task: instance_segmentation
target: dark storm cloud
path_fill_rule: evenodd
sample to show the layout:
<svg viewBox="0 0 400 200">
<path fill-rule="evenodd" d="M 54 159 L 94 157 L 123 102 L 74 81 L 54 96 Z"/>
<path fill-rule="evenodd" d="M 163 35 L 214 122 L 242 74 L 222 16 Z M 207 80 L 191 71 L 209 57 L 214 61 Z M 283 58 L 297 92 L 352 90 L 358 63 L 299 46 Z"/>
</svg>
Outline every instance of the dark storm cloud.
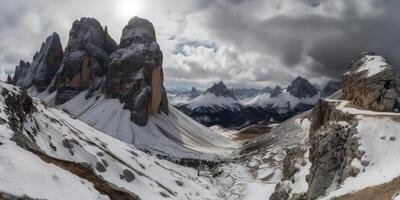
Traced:
<svg viewBox="0 0 400 200">
<path fill-rule="evenodd" d="M 335 13 L 331 16 L 316 12 L 304 13 L 297 15 L 291 15 L 291 13 L 280 12 L 266 19 L 261 19 L 251 15 L 251 13 L 261 8 L 255 7 L 242 10 L 235 9 L 242 3 L 243 7 L 246 1 L 218 1 L 213 4 L 214 8 L 210 10 L 208 23 L 209 29 L 221 40 L 230 42 L 240 49 L 247 51 L 255 51 L 278 57 L 287 68 L 295 67 L 299 65 L 307 69 L 308 73 L 317 76 L 337 77 L 347 69 L 351 59 L 363 51 L 374 51 L 388 57 L 396 66 L 400 61 L 400 48 L 397 43 L 400 39 L 400 14 L 397 10 L 400 6 L 400 1 L 392 0 L 379 1 L 379 0 L 371 1 L 372 10 L 363 13 L 362 3 L 368 6 L 369 1 L 356 0 L 340 1 L 343 5 L 332 9 Z M 333 1 L 319 1 L 303 1 L 315 9 Z M 303 60 L 306 55 L 313 59 L 313 63 L 307 63 Z"/>
<path fill-rule="evenodd" d="M 17 64 L 20 59 L 31 61 L 33 55 L 45 38 L 54 31 L 59 33 L 65 46 L 72 21 L 83 16 L 95 17 L 104 25 L 108 25 L 111 36 L 118 41 L 122 29 L 130 16 L 130 9 L 124 18 L 120 17 L 121 10 L 116 9 L 121 2 L 135 1 L 143 3 L 143 10 L 139 13 L 131 13 L 148 19 L 154 23 L 157 31 L 157 38 L 165 56 L 165 72 L 167 81 L 176 84 L 220 79 L 236 85 L 287 83 L 298 75 L 318 81 L 339 77 L 347 69 L 351 59 L 363 51 L 374 51 L 385 56 L 396 66 L 400 64 L 400 33 L 400 11 L 400 1 L 396 0 L 191 0 L 117 0 L 113 1 L 101 0 L 73 0 L 69 1 L 55 0 L 3 0 L 0 9 L 0 67 L 10 69 Z"/>
</svg>

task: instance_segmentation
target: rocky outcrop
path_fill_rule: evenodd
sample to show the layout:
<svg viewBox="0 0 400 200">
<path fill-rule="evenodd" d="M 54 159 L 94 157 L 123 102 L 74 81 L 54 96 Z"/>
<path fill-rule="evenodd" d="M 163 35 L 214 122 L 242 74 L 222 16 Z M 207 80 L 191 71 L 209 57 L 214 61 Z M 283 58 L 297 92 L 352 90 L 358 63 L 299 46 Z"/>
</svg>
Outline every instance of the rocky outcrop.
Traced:
<svg viewBox="0 0 400 200">
<path fill-rule="evenodd" d="M 156 39 L 155 31 L 153 25 L 147 20 L 137 17 L 133 17 L 125 27 L 122 34 L 119 48 L 110 57 L 110 63 L 108 69 L 106 83 L 104 92 L 108 98 L 119 98 L 122 103 L 125 103 L 125 107 L 131 111 L 131 120 L 140 125 L 145 125 L 149 116 L 162 111 L 168 114 L 167 98 L 165 89 L 163 86 L 163 81 L 164 77 L 162 67 L 162 53 Z"/>
<path fill-rule="evenodd" d="M 375 55 L 374 53 L 362 53 L 357 59 L 352 62 L 350 70 L 342 76 L 342 99 L 350 100 L 353 104 L 364 107 L 364 108 L 377 111 L 394 111 L 398 112 L 400 107 L 400 79 L 394 68 L 383 57 Z"/>
<path fill-rule="evenodd" d="M 336 109 L 337 103 L 326 101 L 321 99 L 315 106 L 312 113 L 312 123 L 309 137 L 310 141 L 309 159 L 312 164 L 309 175 L 307 177 L 307 181 L 309 185 L 307 196 L 311 199 L 315 199 L 322 195 L 324 195 L 327 188 L 336 180 L 336 184 L 341 184 L 348 177 L 357 175 L 361 170 L 351 165 L 351 163 L 354 159 L 358 159 L 362 164 L 361 160 L 364 153 L 363 151 L 359 150 L 359 143 L 356 136 L 357 132 L 357 120 L 352 114 L 344 113 Z"/>
<path fill-rule="evenodd" d="M 24 88 L 28 88 L 34 85 L 39 93 L 45 90 L 51 82 L 59 68 L 61 62 L 63 58 L 63 50 L 61 44 L 60 39 L 57 33 L 53 33 L 52 35 L 48 37 L 41 47 L 39 52 L 34 55 L 32 63 L 27 67 L 27 63 L 21 61 L 19 66 L 17 66 L 15 79 L 16 85 L 20 86 Z"/>
<path fill-rule="evenodd" d="M 236 99 L 236 98 L 231 90 L 229 90 L 225 84 L 224 85 L 223 81 L 221 81 L 219 82 L 214 84 L 208 89 L 207 89 L 205 93 L 211 93 L 217 96 L 231 97 L 232 98 Z"/>
<path fill-rule="evenodd" d="M 307 80 L 299 76 L 297 78 L 293 80 L 291 84 L 288 86 L 287 91 L 289 93 L 293 96 L 297 97 L 298 98 L 304 98 L 313 97 L 319 94 L 316 88 Z"/>
<path fill-rule="evenodd" d="M 55 82 L 50 89 L 51 92 L 57 89 L 55 104 L 61 104 L 73 98 L 75 95 L 84 90 L 89 90 L 88 97 L 94 91 L 100 88 L 104 80 L 107 73 L 107 68 L 109 61 L 109 55 L 117 48 L 117 44 L 111 38 L 108 34 L 107 28 L 103 29 L 101 25 L 96 19 L 90 18 L 82 18 L 74 22 L 69 34 L 69 40 L 65 51 L 65 55 L 63 60 Z"/>
<path fill-rule="evenodd" d="M 283 91 L 283 90 L 280 86 L 276 85 L 276 86 L 270 93 L 270 97 L 276 97 L 280 95 Z"/>
<path fill-rule="evenodd" d="M 13 78 L 9 75 L 8 74 L 6 83 L 9 84 L 13 84 Z"/>
<path fill-rule="evenodd" d="M 22 60 L 21 59 L 19 63 L 16 67 L 15 70 L 14 79 L 13 81 L 15 85 L 20 85 L 22 84 L 22 80 L 25 76 L 27 72 L 30 65 L 30 63 Z M 18 81 L 19 80 L 21 81 Z"/>
<path fill-rule="evenodd" d="M 324 88 L 322 89 L 321 94 L 322 97 L 327 97 L 331 95 L 340 89 L 340 85 L 341 85 L 340 81 L 336 81 L 330 80 L 332 81 L 328 81 Z"/>
<path fill-rule="evenodd" d="M 192 99 L 193 99 L 201 95 L 201 91 L 197 89 L 194 87 L 192 87 L 191 91 L 189 93 L 189 98 Z"/>
</svg>

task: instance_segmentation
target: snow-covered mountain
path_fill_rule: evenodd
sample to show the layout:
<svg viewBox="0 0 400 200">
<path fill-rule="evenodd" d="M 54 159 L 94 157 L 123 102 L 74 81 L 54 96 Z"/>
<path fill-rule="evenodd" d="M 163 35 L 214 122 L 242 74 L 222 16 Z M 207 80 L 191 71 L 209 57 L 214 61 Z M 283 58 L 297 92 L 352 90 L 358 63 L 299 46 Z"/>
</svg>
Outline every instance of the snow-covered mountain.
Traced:
<svg viewBox="0 0 400 200">
<path fill-rule="evenodd" d="M 285 90 L 278 86 L 273 89 L 268 87 L 263 90 L 258 90 L 257 95 L 252 98 L 248 98 L 240 100 L 233 94 L 239 90 L 232 89 L 228 89 L 222 81 L 212 86 L 202 95 L 185 103 L 178 104 L 177 107 L 186 114 L 190 116 L 199 122 L 207 126 L 217 125 L 221 125 L 226 128 L 242 128 L 250 124 L 256 124 L 259 122 L 279 123 L 297 114 L 312 108 L 314 104 L 320 97 L 318 90 L 309 82 L 305 78 L 297 77 Z M 246 94 L 241 89 L 241 94 Z M 255 95 L 252 91 L 250 94 Z"/>
<path fill-rule="evenodd" d="M 219 200 L 346 199 L 394 199 L 399 197 L 398 187 L 400 171 L 399 139 L 400 79 L 395 69 L 381 56 L 366 52 L 352 62 L 350 70 L 342 76 L 342 89 L 326 98 L 319 99 L 312 110 L 300 113 L 267 130 L 262 136 L 241 143 L 233 141 L 214 132 L 193 120 L 169 104 L 163 82 L 161 51 L 156 41 L 154 28 L 149 21 L 135 17 L 129 21 L 122 34 L 120 44 L 116 45 L 96 19 L 86 18 L 74 22 L 69 41 L 57 72 L 53 75 L 48 72 L 50 63 L 38 62 L 36 55 L 32 63 L 43 63 L 41 67 L 23 62 L 14 79 L 15 86 L 0 81 L 0 199 L 47 199 L 144 200 L 151 199 L 202 200 L 206 199 Z M 264 114 L 263 118 L 286 117 L 288 113 L 278 113 L 273 108 L 282 109 L 277 100 L 288 102 L 286 109 L 292 110 L 319 95 L 303 79 L 296 79 L 286 90 L 276 87 L 266 99 L 269 110 L 260 105 L 231 109 L 238 100 L 222 82 L 215 85 L 200 96 L 192 100 L 205 108 L 225 108 L 235 111 L 236 115 L 225 119 L 235 120 L 253 113 Z M 42 80 L 42 73 L 28 73 L 33 66 L 51 77 L 51 82 L 32 82 L 30 86 L 23 84 L 21 80 Z M 198 101 L 205 98 L 220 99 L 213 104 Z M 44 83 L 48 86 L 42 91 L 37 87 L 44 87 Z"/>
<path fill-rule="evenodd" d="M 169 101 L 171 105 L 179 105 L 187 103 L 193 99 L 201 95 L 203 92 L 199 90 L 194 87 L 192 87 L 191 90 L 167 90 L 167 96 Z"/>
<path fill-rule="evenodd" d="M 262 94 L 253 99 L 252 101 L 248 102 L 248 106 L 261 108 L 266 109 L 271 109 L 275 110 L 279 113 L 288 113 L 293 111 L 297 113 L 302 112 L 311 108 L 316 102 L 320 97 L 319 93 L 315 87 L 309 82 L 305 79 L 301 77 L 297 77 L 297 78 L 293 80 L 291 84 L 284 90 L 278 86 L 269 94 Z"/>
</svg>

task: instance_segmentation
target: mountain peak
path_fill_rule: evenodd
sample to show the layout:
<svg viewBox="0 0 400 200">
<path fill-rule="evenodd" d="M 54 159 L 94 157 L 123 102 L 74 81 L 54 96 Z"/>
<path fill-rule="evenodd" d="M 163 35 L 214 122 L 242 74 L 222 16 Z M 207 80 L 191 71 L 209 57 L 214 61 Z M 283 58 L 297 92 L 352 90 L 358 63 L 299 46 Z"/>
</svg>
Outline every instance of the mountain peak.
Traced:
<svg viewBox="0 0 400 200">
<path fill-rule="evenodd" d="M 307 80 L 301 77 L 301 76 L 297 76 L 288 87 L 287 90 L 290 94 L 294 96 L 299 98 L 303 98 L 312 97 L 318 94 L 318 92 L 316 88 Z"/>
<path fill-rule="evenodd" d="M 208 90 L 204 93 L 211 93 L 217 95 L 215 96 L 219 96 L 230 97 L 236 99 L 232 91 L 228 89 L 226 85 L 222 82 L 224 81 L 220 81 L 220 82 L 213 84 L 211 88 L 207 89 Z"/>
</svg>

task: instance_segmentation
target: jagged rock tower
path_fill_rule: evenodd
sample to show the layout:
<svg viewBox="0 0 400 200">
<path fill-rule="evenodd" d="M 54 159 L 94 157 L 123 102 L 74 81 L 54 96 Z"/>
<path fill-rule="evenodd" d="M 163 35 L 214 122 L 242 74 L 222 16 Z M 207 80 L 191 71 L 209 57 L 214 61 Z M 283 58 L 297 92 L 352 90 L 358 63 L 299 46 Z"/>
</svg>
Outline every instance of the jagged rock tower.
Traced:
<svg viewBox="0 0 400 200">
<path fill-rule="evenodd" d="M 36 87 L 38 92 L 44 92 L 47 88 L 49 93 L 56 91 L 54 103 L 58 105 L 67 102 L 83 91 L 87 91 L 85 97 L 89 98 L 96 94 L 103 94 L 108 98 L 118 98 L 131 113 L 131 120 L 137 124 L 142 126 L 147 124 L 149 116 L 162 112 L 168 114 L 168 103 L 166 91 L 163 85 L 162 53 L 156 39 L 156 35 L 152 23 L 145 19 L 133 17 L 123 30 L 119 46 L 107 33 L 107 27 L 103 28 L 101 24 L 94 18 L 82 18 L 74 22 L 69 34 L 69 41 L 63 53 L 59 37 L 55 32 L 50 36 L 42 46 L 40 51 L 34 55 L 32 64 L 21 60 L 16 70 L 13 83 L 24 88 Z"/>
<path fill-rule="evenodd" d="M 61 62 L 63 58 L 63 50 L 61 44 L 60 39 L 57 33 L 53 33 L 52 35 L 48 37 L 41 47 L 39 52 L 34 55 L 32 63 L 27 62 L 27 63 L 21 60 L 19 65 L 16 67 L 15 76 L 15 84 L 24 88 L 28 88 L 34 85 L 39 93 L 45 90 L 51 82 L 54 76 L 58 70 Z"/>
<path fill-rule="evenodd" d="M 71 99 L 83 90 L 89 90 L 88 97 L 94 91 L 100 88 L 105 78 L 110 54 L 117 49 L 117 44 L 109 35 L 106 27 L 104 30 L 100 23 L 95 18 L 82 18 L 74 22 L 69 34 L 69 40 L 65 50 L 65 55 L 59 71 L 58 71 L 55 83 L 50 89 L 51 92 L 57 89 L 57 93 L 55 101 L 56 104 L 61 104 Z"/>
<path fill-rule="evenodd" d="M 117 98 L 123 103 L 125 103 L 125 107 L 131 110 L 131 120 L 140 125 L 145 125 L 150 115 L 160 112 L 168 113 L 168 102 L 165 89 L 163 85 L 163 76 L 162 63 L 163 55 L 157 42 L 154 28 L 151 22 L 145 19 L 134 17 L 128 23 L 123 30 L 119 47 L 110 57 L 110 63 L 107 76 L 106 85 L 104 92 L 108 98 Z"/>
</svg>

